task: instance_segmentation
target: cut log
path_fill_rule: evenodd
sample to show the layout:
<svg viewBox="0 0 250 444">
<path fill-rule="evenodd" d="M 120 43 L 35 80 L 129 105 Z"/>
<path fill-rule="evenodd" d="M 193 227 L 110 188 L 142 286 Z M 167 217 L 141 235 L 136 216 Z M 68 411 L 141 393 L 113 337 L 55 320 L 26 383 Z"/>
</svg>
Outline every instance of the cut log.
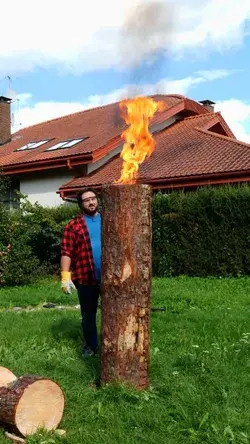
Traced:
<svg viewBox="0 0 250 444">
<path fill-rule="evenodd" d="M 56 429 L 62 418 L 64 407 L 64 396 L 62 391 L 58 384 L 51 380 L 39 376 L 29 375 L 24 375 L 5 387 L 0 387 L 0 421 L 7 424 L 13 425 L 21 435 L 26 436 L 35 433 L 40 427 L 48 431 Z"/>
<path fill-rule="evenodd" d="M 16 380 L 17 379 L 15 375 L 8 369 L 0 366 L 0 387 L 5 386 L 10 383 Z"/>
<path fill-rule="evenodd" d="M 114 381 L 121 381 L 141 389 L 148 387 L 149 345 L 149 332 L 151 285 L 151 249 L 152 235 L 151 212 L 151 187 L 147 185 L 111 185 L 103 189 L 102 232 L 102 336 L 101 357 L 101 383 L 108 383 Z"/>
<path fill-rule="evenodd" d="M 14 434 L 7 432 L 5 432 L 5 436 L 15 444 L 23 443 L 24 444 L 25 442 L 25 440 L 24 439 L 19 437 Z"/>
</svg>

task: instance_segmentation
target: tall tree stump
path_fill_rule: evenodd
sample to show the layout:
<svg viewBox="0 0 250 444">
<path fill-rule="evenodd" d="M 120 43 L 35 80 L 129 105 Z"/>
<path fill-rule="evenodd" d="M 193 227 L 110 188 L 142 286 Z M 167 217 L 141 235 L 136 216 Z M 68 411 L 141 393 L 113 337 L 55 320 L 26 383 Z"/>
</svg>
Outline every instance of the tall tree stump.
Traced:
<svg viewBox="0 0 250 444">
<path fill-rule="evenodd" d="M 29 375 L 23 376 L 8 384 L 4 387 L 0 387 L 0 421 L 13 426 L 21 435 L 26 436 L 35 433 L 39 428 L 43 428 L 49 431 L 50 430 L 56 429 L 62 417 L 64 408 L 64 395 L 58 384 L 51 380 L 38 376 Z"/>
<path fill-rule="evenodd" d="M 124 382 L 141 389 L 146 388 L 148 384 L 149 352 L 149 329 L 152 273 L 151 268 L 151 253 L 152 233 L 151 210 L 151 187 L 147 185 L 131 184 L 127 185 L 112 185 L 103 189 L 102 236 L 102 335 L 101 358 L 101 382 L 105 383 L 117 381 Z"/>
</svg>

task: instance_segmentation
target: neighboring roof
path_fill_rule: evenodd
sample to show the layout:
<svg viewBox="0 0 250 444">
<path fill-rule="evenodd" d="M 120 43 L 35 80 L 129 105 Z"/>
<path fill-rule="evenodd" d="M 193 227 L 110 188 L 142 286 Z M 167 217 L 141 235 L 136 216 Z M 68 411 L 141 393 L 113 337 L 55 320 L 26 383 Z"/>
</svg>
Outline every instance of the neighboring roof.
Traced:
<svg viewBox="0 0 250 444">
<path fill-rule="evenodd" d="M 74 162 L 88 163 L 101 157 L 121 142 L 120 135 L 125 127 L 125 123 L 120 114 L 119 103 L 113 104 L 87 110 L 35 125 L 23 129 L 17 132 L 12 135 L 12 141 L 0 147 L 0 165 L 7 174 L 14 172 L 24 172 L 33 168 L 39 169 L 39 165 L 44 165 L 48 168 L 65 165 L 67 160 Z M 157 124 L 185 110 L 191 114 L 212 114 L 205 107 L 200 104 L 181 95 L 155 95 L 155 101 L 164 100 L 167 106 L 165 111 L 157 113 L 152 121 L 152 125 Z M 89 137 L 87 139 L 70 148 L 52 151 L 45 150 L 60 141 L 73 139 L 82 137 Z M 27 150 L 16 152 L 17 149 L 31 142 L 52 138 L 53 140 L 33 150 Z M 234 137 L 229 128 L 228 129 L 232 137 Z"/>
<path fill-rule="evenodd" d="M 207 114 L 186 118 L 163 130 L 155 135 L 156 147 L 151 157 L 142 164 L 139 171 L 138 180 L 142 182 L 154 184 L 174 180 L 178 178 L 204 177 L 210 175 L 216 175 L 228 173 L 246 172 L 250 173 L 250 145 L 239 141 L 233 138 L 217 134 L 209 130 L 218 122 L 224 122 L 219 113 L 211 113 Z M 119 178 L 122 165 L 122 160 L 118 155 L 114 159 L 90 175 L 85 177 L 79 177 L 74 179 L 60 187 L 60 191 L 65 191 L 65 192 L 86 186 L 99 186 L 105 184 L 111 183 Z"/>
</svg>

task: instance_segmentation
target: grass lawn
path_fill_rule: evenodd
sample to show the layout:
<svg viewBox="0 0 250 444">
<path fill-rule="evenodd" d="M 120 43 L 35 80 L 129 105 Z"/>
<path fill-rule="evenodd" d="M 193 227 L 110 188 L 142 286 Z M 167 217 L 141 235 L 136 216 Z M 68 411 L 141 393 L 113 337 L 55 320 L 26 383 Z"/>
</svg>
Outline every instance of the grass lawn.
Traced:
<svg viewBox="0 0 250 444">
<path fill-rule="evenodd" d="M 96 389 L 93 383 L 99 374 L 98 358 L 82 359 L 80 353 L 80 313 L 76 310 L 67 310 L 44 309 L 32 311 L 0 311 L 0 365 L 7 367 L 18 376 L 26 373 L 38 374 L 55 379 L 64 391 L 66 398 L 66 407 L 60 427 L 67 430 L 67 438 L 60 438 L 52 434 L 41 433 L 26 440 L 30 444 L 51 444 L 56 443 L 81 444 L 167 444 L 206 443 L 213 444 L 232 443 L 243 444 L 250 443 L 250 278 L 228 279 L 205 279 L 181 277 L 170 279 L 153 279 L 152 306 L 167 306 L 167 312 L 153 312 L 151 319 L 151 345 L 150 390 L 138 392 L 118 385 Z M 38 305 L 46 301 L 73 305 L 77 304 L 76 296 L 66 297 L 61 293 L 59 283 L 48 280 L 35 285 L 20 288 L 0 289 L 0 309 L 21 306 Z M 9 443 L 0 430 L 0 444 Z"/>
</svg>

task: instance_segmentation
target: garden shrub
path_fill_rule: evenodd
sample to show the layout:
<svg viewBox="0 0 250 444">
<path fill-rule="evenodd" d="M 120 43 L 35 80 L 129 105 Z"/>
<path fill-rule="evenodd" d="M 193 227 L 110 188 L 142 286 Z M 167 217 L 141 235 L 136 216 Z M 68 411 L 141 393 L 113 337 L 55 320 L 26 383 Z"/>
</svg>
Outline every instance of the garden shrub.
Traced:
<svg viewBox="0 0 250 444">
<path fill-rule="evenodd" d="M 153 238 L 153 275 L 162 277 L 182 275 L 197 276 L 237 276 L 250 275 L 250 185 L 238 185 L 236 186 L 204 187 L 191 192 L 175 191 L 167 193 L 154 193 L 152 206 Z M 32 205 L 26 199 L 21 199 L 19 209 L 8 211 L 0 203 L 0 280 L 7 285 L 15 285 L 29 282 L 39 276 L 45 276 L 59 273 L 60 255 L 60 245 L 63 229 L 66 223 L 80 211 L 76 204 L 64 205 L 54 208 L 45 208 L 38 204 Z"/>
<path fill-rule="evenodd" d="M 190 192 L 177 191 L 166 194 L 159 193 L 154 196 L 153 203 L 153 273 L 158 276 L 184 275 L 197 276 L 234 276 L 250 274 L 250 188 L 247 184 L 238 186 L 206 187 Z"/>
</svg>

